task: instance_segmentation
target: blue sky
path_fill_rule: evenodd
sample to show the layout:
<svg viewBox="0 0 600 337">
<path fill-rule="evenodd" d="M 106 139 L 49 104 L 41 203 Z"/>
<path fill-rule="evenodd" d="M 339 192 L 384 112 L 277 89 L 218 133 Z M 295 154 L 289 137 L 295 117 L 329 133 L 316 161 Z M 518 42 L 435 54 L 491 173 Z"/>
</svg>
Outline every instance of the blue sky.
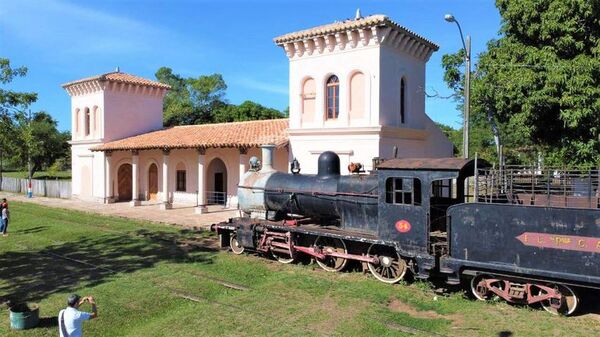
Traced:
<svg viewBox="0 0 600 337">
<path fill-rule="evenodd" d="M 167 66 L 183 76 L 198 76 L 202 74 L 221 73 L 228 85 L 227 100 L 236 104 L 248 99 L 282 110 L 288 106 L 288 61 L 283 51 L 272 42 L 274 37 L 291 32 L 352 17 L 358 7 L 363 15 L 386 14 L 398 23 L 435 42 L 440 46 L 440 50 L 433 55 L 427 66 L 427 92 L 445 96 L 451 93 L 444 83 L 441 57 L 462 47 L 457 27 L 444 21 L 444 14 L 451 13 L 459 20 L 464 32 L 472 36 L 474 55 L 484 50 L 486 42 L 498 36 L 500 18 L 493 1 L 479 0 L 297 0 L 271 0 L 255 1 L 245 0 L 191 1 L 124 0 L 80 1 L 52 0 L 30 1 L 0 0 L 0 56 L 9 58 L 13 66 L 25 65 L 30 69 L 27 77 L 13 82 L 9 87 L 18 90 L 38 92 L 39 98 L 32 110 L 46 110 L 57 119 L 61 130 L 70 129 L 70 98 L 59 85 L 66 82 L 111 71 L 119 66 L 121 71 L 153 79 L 155 71 L 162 66 Z M 427 98 L 426 111 L 434 120 L 456 127 L 460 126 L 461 116 L 451 99 Z"/>
</svg>

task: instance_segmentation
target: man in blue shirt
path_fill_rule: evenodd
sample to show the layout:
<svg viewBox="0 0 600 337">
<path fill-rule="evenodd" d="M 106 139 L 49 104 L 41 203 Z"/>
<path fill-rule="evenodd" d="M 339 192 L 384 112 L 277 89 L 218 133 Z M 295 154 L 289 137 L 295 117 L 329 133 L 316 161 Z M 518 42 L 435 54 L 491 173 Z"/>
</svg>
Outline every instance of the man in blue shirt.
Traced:
<svg viewBox="0 0 600 337">
<path fill-rule="evenodd" d="M 60 337 L 82 337 L 82 327 L 83 321 L 93 319 L 97 317 L 97 308 L 93 297 L 89 296 L 81 298 L 78 294 L 73 294 L 69 296 L 67 301 L 68 307 L 60 311 L 58 316 Z M 91 313 L 80 311 L 79 312 L 78 307 L 86 302 L 90 303 L 92 309 Z"/>
</svg>

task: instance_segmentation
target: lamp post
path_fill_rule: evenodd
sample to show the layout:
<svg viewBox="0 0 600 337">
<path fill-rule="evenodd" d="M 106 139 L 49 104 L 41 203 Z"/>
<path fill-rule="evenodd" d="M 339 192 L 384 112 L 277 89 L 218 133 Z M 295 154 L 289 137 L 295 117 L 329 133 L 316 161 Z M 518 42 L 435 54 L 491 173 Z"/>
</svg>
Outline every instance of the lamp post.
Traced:
<svg viewBox="0 0 600 337">
<path fill-rule="evenodd" d="M 469 158 L 469 123 L 470 101 L 470 86 L 471 64 L 471 40 L 468 34 L 466 38 L 466 43 L 463 37 L 463 33 L 460 25 L 453 15 L 447 13 L 444 18 L 449 23 L 455 22 L 458 28 L 465 53 L 465 77 L 464 100 L 464 108 L 463 131 L 463 158 Z"/>
</svg>

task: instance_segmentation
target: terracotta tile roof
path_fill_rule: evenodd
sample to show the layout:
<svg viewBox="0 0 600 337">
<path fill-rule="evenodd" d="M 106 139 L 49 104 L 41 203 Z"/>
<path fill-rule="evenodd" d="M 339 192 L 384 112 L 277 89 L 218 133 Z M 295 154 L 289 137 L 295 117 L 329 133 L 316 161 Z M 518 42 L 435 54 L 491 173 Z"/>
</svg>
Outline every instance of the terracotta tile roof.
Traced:
<svg viewBox="0 0 600 337">
<path fill-rule="evenodd" d="M 167 89 L 171 88 L 169 85 L 154 81 L 144 78 L 117 71 L 81 79 L 63 84 L 62 87 L 65 88 L 77 84 L 92 81 L 107 81 L 148 86 Z"/>
<path fill-rule="evenodd" d="M 398 24 L 385 15 L 377 14 L 358 19 L 350 19 L 320 26 L 296 32 L 289 33 L 275 38 L 274 41 L 277 45 L 282 45 L 286 43 L 298 41 L 310 38 L 333 34 L 344 31 L 355 30 L 375 26 L 390 27 L 404 33 L 409 35 L 437 51 L 440 48 L 435 43 L 425 38 Z"/>
<path fill-rule="evenodd" d="M 274 119 L 268 120 L 198 125 L 178 126 L 110 142 L 91 148 L 92 151 L 144 150 L 153 149 L 169 149 L 223 147 L 231 147 L 240 148 L 257 147 L 264 144 L 273 144 L 278 147 L 282 147 L 288 144 L 288 137 L 287 133 L 288 119 Z"/>
</svg>

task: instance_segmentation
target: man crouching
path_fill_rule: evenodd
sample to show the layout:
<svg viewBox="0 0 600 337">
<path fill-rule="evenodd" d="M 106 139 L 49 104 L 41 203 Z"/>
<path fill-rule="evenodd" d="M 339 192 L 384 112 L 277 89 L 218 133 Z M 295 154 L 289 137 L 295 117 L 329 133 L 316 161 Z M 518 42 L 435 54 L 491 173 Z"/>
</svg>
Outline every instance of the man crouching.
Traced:
<svg viewBox="0 0 600 337">
<path fill-rule="evenodd" d="M 67 301 L 68 307 L 60 311 L 58 316 L 60 337 L 83 337 L 82 328 L 83 321 L 84 321 L 96 318 L 98 316 L 97 311 L 96 304 L 93 297 L 89 296 L 83 297 L 83 298 L 76 294 L 73 294 L 69 296 Z M 77 309 L 87 301 L 91 306 L 92 311 L 91 313 L 80 311 Z"/>
</svg>

